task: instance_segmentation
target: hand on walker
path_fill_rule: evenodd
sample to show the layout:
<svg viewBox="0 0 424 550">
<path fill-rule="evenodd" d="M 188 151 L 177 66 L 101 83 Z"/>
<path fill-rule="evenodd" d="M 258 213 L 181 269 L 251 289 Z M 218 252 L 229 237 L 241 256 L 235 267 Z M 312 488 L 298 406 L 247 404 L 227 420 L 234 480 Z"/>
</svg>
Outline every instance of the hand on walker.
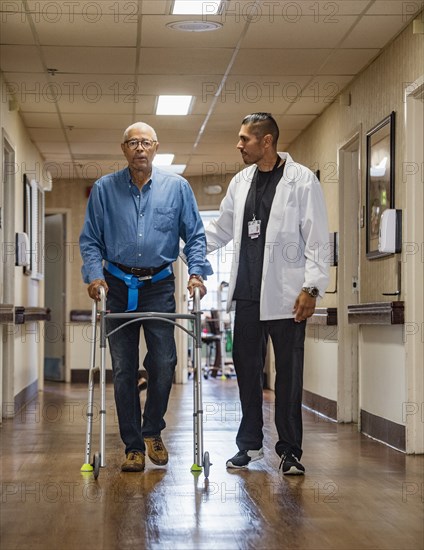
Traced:
<svg viewBox="0 0 424 550">
<path fill-rule="evenodd" d="M 99 287 L 103 287 L 105 290 L 106 295 L 108 291 L 108 286 L 105 280 L 101 279 L 94 279 L 88 286 L 88 293 L 91 299 L 98 301 L 100 301 Z"/>
<path fill-rule="evenodd" d="M 198 279 L 194 278 L 190 278 L 188 282 L 187 287 L 191 299 L 193 297 L 195 288 L 199 288 L 200 295 L 200 299 L 204 298 L 203 297 L 207 292 L 207 290 L 203 282 Z"/>
<path fill-rule="evenodd" d="M 316 298 L 310 296 L 305 292 L 302 291 L 297 298 L 294 306 L 292 311 L 295 315 L 294 320 L 296 322 L 301 322 L 312 316 L 315 310 Z"/>
</svg>

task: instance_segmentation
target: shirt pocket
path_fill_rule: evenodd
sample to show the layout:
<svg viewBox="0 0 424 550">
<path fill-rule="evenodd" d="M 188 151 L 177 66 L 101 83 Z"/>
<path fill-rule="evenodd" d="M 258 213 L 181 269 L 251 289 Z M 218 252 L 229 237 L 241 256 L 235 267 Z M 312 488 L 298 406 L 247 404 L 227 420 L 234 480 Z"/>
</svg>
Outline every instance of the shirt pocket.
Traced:
<svg viewBox="0 0 424 550">
<path fill-rule="evenodd" d="M 166 232 L 170 231 L 175 228 L 177 216 L 177 209 L 174 207 L 159 207 L 154 209 L 153 216 L 153 225 L 154 229 L 162 232 Z"/>
</svg>

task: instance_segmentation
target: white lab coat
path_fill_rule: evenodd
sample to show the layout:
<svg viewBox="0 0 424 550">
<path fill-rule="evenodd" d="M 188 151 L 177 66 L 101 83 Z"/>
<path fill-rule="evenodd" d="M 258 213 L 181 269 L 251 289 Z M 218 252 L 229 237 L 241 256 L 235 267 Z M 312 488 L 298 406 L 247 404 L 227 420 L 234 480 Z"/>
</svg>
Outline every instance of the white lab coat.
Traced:
<svg viewBox="0 0 424 550">
<path fill-rule="evenodd" d="M 326 208 L 321 186 L 312 171 L 294 161 L 288 153 L 278 153 L 286 162 L 283 175 L 277 186 L 270 213 L 266 233 L 260 301 L 260 320 L 267 320 L 293 318 L 293 305 L 303 286 L 316 286 L 319 290 L 319 296 L 323 296 L 328 284 L 330 248 Z M 226 195 L 221 203 L 219 217 L 206 227 L 207 249 L 209 254 L 233 240 L 232 264 L 228 291 L 227 312 L 233 305 L 233 297 L 238 271 L 241 238 L 245 204 L 256 166 L 252 164 L 234 176 L 229 185 Z"/>
</svg>

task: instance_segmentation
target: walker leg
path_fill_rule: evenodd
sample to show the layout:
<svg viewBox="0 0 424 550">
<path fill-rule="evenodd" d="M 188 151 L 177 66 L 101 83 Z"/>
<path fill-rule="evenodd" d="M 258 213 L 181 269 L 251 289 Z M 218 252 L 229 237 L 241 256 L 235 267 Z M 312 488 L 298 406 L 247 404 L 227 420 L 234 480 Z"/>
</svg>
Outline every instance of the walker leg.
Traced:
<svg viewBox="0 0 424 550">
<path fill-rule="evenodd" d="M 85 453 L 84 462 L 81 468 L 81 472 L 89 472 L 93 471 L 93 467 L 90 462 L 91 450 L 91 443 L 93 419 L 94 382 L 94 374 L 96 371 L 95 362 L 96 350 L 95 352 L 97 325 L 97 305 L 95 301 L 93 301 L 92 311 L 91 328 L 90 362 L 89 369 L 88 400 L 86 416 L 87 420 Z"/>
<path fill-rule="evenodd" d="M 195 336 L 194 367 L 194 390 L 193 395 L 194 407 L 193 420 L 194 442 L 194 462 L 191 471 L 198 472 L 202 470 L 204 466 L 207 466 L 207 477 L 209 474 L 209 453 L 205 453 L 205 458 L 203 455 L 203 416 L 202 393 L 202 382 L 201 349 L 202 345 L 201 338 L 201 313 L 199 305 L 200 300 L 199 293 L 195 291 L 194 309 L 195 321 L 195 328 L 194 332 Z"/>
<path fill-rule="evenodd" d="M 106 422 L 106 342 L 105 301 L 103 296 L 102 298 L 102 308 L 100 314 L 100 387 L 101 391 L 100 422 L 100 466 L 105 467 L 105 444 Z"/>
</svg>

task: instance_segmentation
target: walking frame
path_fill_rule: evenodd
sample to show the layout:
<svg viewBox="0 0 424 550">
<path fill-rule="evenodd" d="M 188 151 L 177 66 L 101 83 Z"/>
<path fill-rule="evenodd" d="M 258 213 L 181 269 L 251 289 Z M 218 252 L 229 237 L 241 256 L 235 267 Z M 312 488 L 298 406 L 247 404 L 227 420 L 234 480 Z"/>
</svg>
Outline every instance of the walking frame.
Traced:
<svg viewBox="0 0 424 550">
<path fill-rule="evenodd" d="M 96 480 L 102 467 L 106 467 L 105 441 L 106 423 L 106 342 L 108 337 L 130 324 L 141 321 L 160 320 L 172 324 L 187 333 L 193 340 L 194 345 L 193 370 L 193 411 L 194 461 L 190 471 L 199 473 L 204 469 L 205 478 L 208 478 L 211 465 L 208 452 L 203 452 L 203 422 L 201 360 L 202 341 L 201 336 L 201 327 L 200 292 L 198 288 L 194 288 L 193 311 L 187 314 L 150 312 L 110 313 L 106 312 L 106 294 L 104 288 L 99 287 L 100 302 L 93 300 L 92 308 L 90 359 L 88 390 L 88 403 L 86 415 L 87 422 L 86 431 L 86 439 L 84 463 L 81 468 L 81 472 L 93 472 Z M 99 372 L 100 394 L 100 406 L 99 417 L 100 421 L 99 438 L 99 450 L 94 453 L 92 462 L 90 461 L 92 445 L 94 395 L 94 380 L 96 372 Z M 123 319 L 124 323 L 107 333 L 106 328 L 106 319 Z M 99 338 L 100 356 L 100 363 L 96 367 L 97 325 L 98 316 L 100 332 Z M 188 329 L 178 320 L 187 320 L 192 322 L 192 330 Z"/>
</svg>

